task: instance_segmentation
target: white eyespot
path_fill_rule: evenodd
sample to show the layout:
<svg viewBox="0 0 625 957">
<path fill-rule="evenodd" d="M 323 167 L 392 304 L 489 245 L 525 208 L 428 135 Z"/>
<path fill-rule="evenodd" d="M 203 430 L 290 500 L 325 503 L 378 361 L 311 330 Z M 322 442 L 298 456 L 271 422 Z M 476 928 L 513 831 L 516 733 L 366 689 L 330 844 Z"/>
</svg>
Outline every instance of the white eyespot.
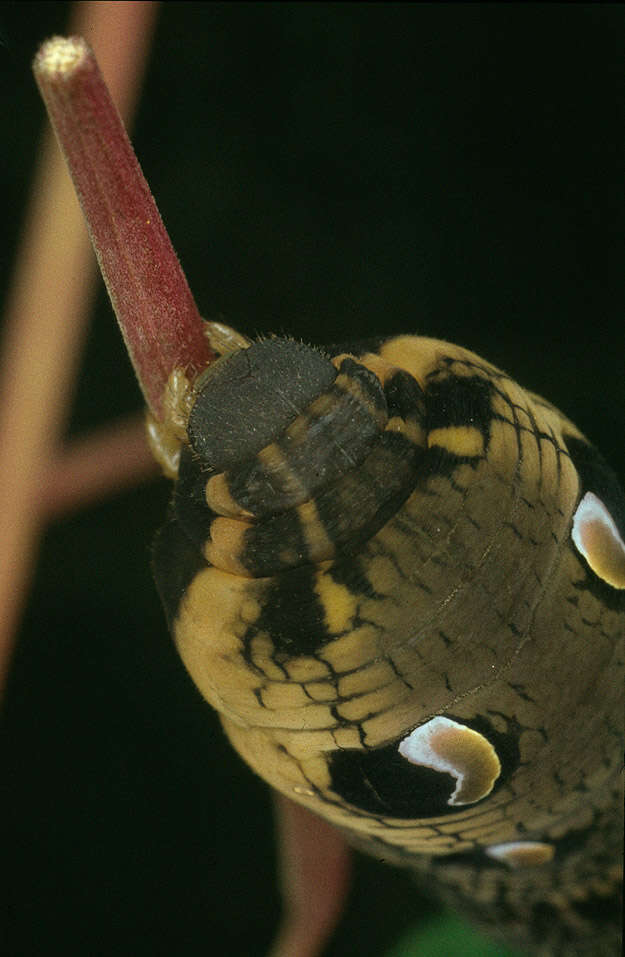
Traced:
<svg viewBox="0 0 625 957">
<path fill-rule="evenodd" d="M 456 788 L 447 803 L 453 807 L 477 802 L 489 794 L 501 772 L 500 761 L 492 744 L 481 734 L 468 727 L 442 716 L 437 716 L 416 729 L 399 743 L 399 753 L 412 763 L 452 775 L 456 781 Z"/>
<path fill-rule="evenodd" d="M 529 841 L 521 841 L 492 845 L 486 848 L 485 853 L 489 856 L 506 864 L 512 868 L 535 866 L 550 862 L 554 856 L 554 846 L 548 843 Z"/>
<path fill-rule="evenodd" d="M 625 544 L 611 515 L 601 500 L 593 492 L 587 492 L 581 500 L 574 515 L 571 536 L 575 546 L 596 575 L 613 587 L 619 589 L 625 589 Z"/>
</svg>

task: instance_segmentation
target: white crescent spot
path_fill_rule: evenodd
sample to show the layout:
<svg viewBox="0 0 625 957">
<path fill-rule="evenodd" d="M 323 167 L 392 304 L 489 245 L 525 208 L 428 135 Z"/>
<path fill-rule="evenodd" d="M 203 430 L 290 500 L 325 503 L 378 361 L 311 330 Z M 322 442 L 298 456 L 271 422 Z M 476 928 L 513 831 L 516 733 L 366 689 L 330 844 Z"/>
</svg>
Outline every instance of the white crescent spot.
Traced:
<svg viewBox="0 0 625 957">
<path fill-rule="evenodd" d="M 571 535 L 574 544 L 595 574 L 614 588 L 625 589 L 625 544 L 611 515 L 601 500 L 593 492 L 587 492 L 581 500 L 574 515 Z"/>
<path fill-rule="evenodd" d="M 529 841 L 521 841 L 492 845 L 486 848 L 485 853 L 489 856 L 506 864 L 512 868 L 535 866 L 550 862 L 554 856 L 554 846 L 548 843 Z"/>
<path fill-rule="evenodd" d="M 492 744 L 481 734 L 468 727 L 442 716 L 437 716 L 416 729 L 399 743 L 399 753 L 412 763 L 452 775 L 456 781 L 456 787 L 448 801 L 449 805 L 458 806 L 477 802 L 490 793 L 501 771 L 500 761 Z"/>
</svg>

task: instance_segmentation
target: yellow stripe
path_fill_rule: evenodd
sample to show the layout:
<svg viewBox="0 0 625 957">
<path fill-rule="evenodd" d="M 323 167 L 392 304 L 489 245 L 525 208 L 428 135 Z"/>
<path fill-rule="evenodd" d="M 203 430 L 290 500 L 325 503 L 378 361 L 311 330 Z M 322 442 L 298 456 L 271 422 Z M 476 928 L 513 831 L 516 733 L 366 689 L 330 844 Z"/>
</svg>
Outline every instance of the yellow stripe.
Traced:
<svg viewBox="0 0 625 957">
<path fill-rule="evenodd" d="M 445 428 L 438 428 L 431 431 L 428 435 L 428 447 L 436 446 L 441 447 L 453 454 L 459 456 L 480 456 L 484 454 L 484 441 L 482 433 L 476 428 L 472 426 L 450 426 Z"/>
</svg>

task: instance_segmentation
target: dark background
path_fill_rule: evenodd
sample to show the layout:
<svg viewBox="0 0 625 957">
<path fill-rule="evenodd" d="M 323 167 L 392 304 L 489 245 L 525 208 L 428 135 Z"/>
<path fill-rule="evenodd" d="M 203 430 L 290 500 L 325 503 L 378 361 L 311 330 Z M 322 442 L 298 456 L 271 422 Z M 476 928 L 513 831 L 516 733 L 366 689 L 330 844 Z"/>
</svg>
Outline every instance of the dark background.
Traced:
<svg viewBox="0 0 625 957">
<path fill-rule="evenodd" d="M 625 475 L 623 359 L 623 6 L 595 4 L 260 4 L 177 3 L 163 5 L 133 141 L 201 310 L 249 333 L 279 331 L 319 342 L 403 331 L 448 338 L 475 350 L 560 406 L 599 445 L 621 476 Z M 4 866 L 11 882 L 5 951 L 9 955 L 265 953 L 277 916 L 270 802 L 265 788 L 231 752 L 210 709 L 200 700 L 171 648 L 148 567 L 150 539 L 163 517 L 169 489 L 162 480 L 61 520 L 48 529 L 21 631 L 4 711 L 3 758 L 8 799 L 2 811 Z M 0 283 L 6 288 L 44 115 L 30 72 L 30 60 L 42 38 L 66 28 L 67 3 L 0 4 L 0 99 L 3 214 L 0 221 Z M 406 876 L 362 860 L 345 922 L 327 955 L 380 955 L 402 928 L 427 910 Z M 81 433 L 141 404 L 105 295 L 101 292 L 72 413 L 71 433 Z M 460 943 L 444 957 L 464 957 Z"/>
</svg>

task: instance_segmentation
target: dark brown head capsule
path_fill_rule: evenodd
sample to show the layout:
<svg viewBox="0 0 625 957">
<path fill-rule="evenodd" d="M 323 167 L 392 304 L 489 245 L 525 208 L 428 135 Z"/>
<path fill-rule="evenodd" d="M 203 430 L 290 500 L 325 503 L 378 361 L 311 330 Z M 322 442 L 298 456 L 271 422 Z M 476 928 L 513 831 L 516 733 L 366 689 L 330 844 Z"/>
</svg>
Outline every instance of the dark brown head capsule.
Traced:
<svg viewBox="0 0 625 957">
<path fill-rule="evenodd" d="M 411 377 L 398 369 L 385 383 L 370 369 L 346 355 L 332 360 L 317 350 L 289 340 L 276 338 L 259 342 L 218 360 L 196 383 L 197 398 L 187 421 L 190 446 L 182 452 L 175 506 L 181 521 L 210 563 L 225 570 L 259 579 L 297 565 L 331 558 L 338 547 L 353 548 L 376 528 L 413 488 L 416 458 L 423 451 L 415 440 L 418 429 L 409 430 L 419 408 L 419 387 Z"/>
<path fill-rule="evenodd" d="M 336 369 L 321 352 L 289 339 L 270 338 L 253 344 L 223 357 L 211 365 L 195 383 L 197 398 L 189 414 L 188 433 L 190 444 L 205 465 L 216 472 L 223 472 L 255 456 L 277 436 L 321 393 L 330 387 L 336 376 Z"/>
</svg>

